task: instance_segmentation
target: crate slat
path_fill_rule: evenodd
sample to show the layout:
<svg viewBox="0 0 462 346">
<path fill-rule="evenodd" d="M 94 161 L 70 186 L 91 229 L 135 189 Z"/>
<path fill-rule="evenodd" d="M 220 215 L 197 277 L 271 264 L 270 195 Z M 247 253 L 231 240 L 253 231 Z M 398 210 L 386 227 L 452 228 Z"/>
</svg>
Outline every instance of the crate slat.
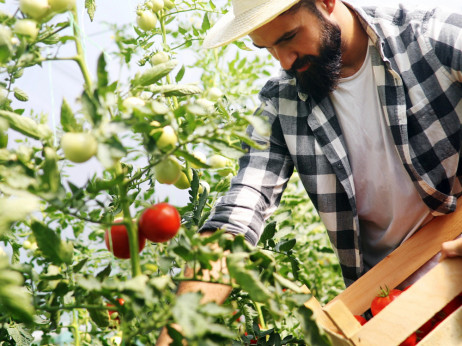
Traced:
<svg viewBox="0 0 462 346">
<path fill-rule="evenodd" d="M 437 346 L 462 345 L 462 307 L 460 307 L 450 315 L 424 338 L 419 342 L 419 346 Z"/>
<path fill-rule="evenodd" d="M 351 313 L 342 301 L 338 300 L 324 309 L 327 314 L 346 338 L 350 338 L 360 330 L 361 325 Z"/>
</svg>

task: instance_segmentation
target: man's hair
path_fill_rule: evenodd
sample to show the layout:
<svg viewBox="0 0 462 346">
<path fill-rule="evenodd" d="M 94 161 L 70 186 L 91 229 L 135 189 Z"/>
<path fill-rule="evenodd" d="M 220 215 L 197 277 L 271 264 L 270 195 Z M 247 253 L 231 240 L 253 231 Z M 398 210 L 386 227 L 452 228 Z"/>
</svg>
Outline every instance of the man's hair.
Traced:
<svg viewBox="0 0 462 346">
<path fill-rule="evenodd" d="M 300 0 L 300 1 L 283 13 L 284 14 L 294 14 L 300 10 L 302 8 L 306 9 L 310 11 L 318 17 L 318 18 L 323 19 L 321 12 L 318 9 L 315 4 L 316 0 Z"/>
</svg>

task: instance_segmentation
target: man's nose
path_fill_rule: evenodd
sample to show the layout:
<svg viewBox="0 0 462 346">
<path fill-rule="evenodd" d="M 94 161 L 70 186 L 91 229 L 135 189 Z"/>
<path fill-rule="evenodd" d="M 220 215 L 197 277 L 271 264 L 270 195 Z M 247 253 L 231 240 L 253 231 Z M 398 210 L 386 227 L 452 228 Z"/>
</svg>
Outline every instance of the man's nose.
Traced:
<svg viewBox="0 0 462 346">
<path fill-rule="evenodd" d="M 290 70 L 292 67 L 297 58 L 297 54 L 293 51 L 288 49 L 282 48 L 274 48 L 274 54 L 275 58 L 279 61 L 282 68 L 286 70 Z"/>
</svg>

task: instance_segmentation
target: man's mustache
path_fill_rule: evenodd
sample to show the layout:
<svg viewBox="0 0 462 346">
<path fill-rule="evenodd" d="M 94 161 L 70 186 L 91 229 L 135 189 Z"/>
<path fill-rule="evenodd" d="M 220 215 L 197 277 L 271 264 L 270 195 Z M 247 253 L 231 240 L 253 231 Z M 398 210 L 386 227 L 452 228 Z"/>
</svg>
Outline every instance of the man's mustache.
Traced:
<svg viewBox="0 0 462 346">
<path fill-rule="evenodd" d="M 300 69 L 305 66 L 306 66 L 306 64 L 314 62 L 317 60 L 315 56 L 310 55 L 306 55 L 302 57 L 297 59 L 296 59 L 292 65 L 291 69 L 289 71 L 294 74 L 296 74 L 298 69 Z"/>
</svg>

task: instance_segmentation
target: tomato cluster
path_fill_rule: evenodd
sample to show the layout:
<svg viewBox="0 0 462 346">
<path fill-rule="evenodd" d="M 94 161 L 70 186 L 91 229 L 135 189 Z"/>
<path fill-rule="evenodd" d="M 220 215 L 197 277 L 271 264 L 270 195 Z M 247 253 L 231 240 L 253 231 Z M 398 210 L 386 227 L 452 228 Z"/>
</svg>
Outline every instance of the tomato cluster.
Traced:
<svg viewBox="0 0 462 346">
<path fill-rule="evenodd" d="M 462 292 L 446 305 L 442 310 L 437 313 L 428 321 L 399 345 L 402 346 L 411 346 L 415 345 L 434 329 L 447 317 L 453 312 L 462 306 Z M 378 313 L 400 295 L 404 291 L 411 287 L 409 286 L 402 291 L 398 289 L 394 289 L 390 290 L 381 288 L 380 292 L 374 298 L 371 303 L 371 312 L 373 316 L 377 315 Z M 363 316 L 355 315 L 355 317 L 361 325 L 363 325 L 368 322 Z"/>
<path fill-rule="evenodd" d="M 144 210 L 138 222 L 138 232 L 139 252 L 141 252 L 145 246 L 147 239 L 153 242 L 165 242 L 171 239 L 177 234 L 181 224 L 181 220 L 180 215 L 176 208 L 168 203 L 158 203 Z M 122 219 L 116 219 L 115 222 L 120 224 L 113 225 L 110 230 L 106 230 L 104 237 L 107 249 L 113 253 L 116 257 L 124 259 L 130 258 L 129 241 L 128 233 L 125 225 L 121 224 Z"/>
</svg>

